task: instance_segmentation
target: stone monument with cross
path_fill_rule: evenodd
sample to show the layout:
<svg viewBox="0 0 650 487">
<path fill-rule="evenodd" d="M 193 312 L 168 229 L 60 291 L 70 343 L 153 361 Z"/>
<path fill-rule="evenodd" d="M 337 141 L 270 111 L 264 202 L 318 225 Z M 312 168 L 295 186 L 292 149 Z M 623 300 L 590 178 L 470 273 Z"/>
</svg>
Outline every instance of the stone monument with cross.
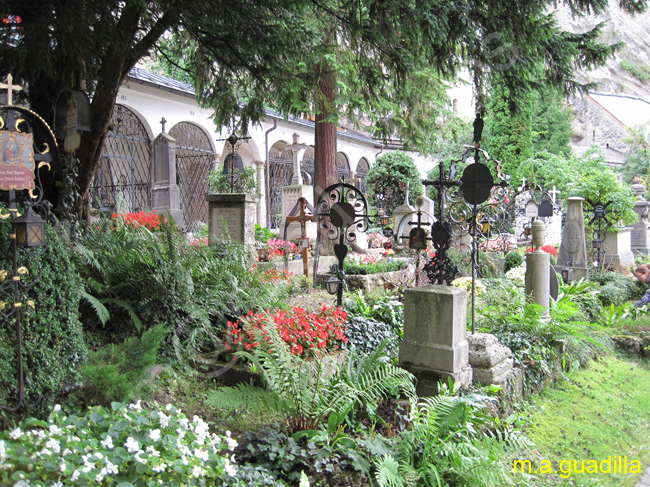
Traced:
<svg viewBox="0 0 650 487">
<path fill-rule="evenodd" d="M 185 224 L 183 212 L 181 208 L 181 204 L 180 189 L 177 183 L 176 162 L 176 140 L 166 133 L 165 127 L 167 120 L 163 117 L 160 122 L 162 127 L 161 132 L 155 139 L 153 143 L 153 173 L 152 196 L 152 208 L 158 214 L 171 216 L 178 227 L 183 229 Z"/>
<path fill-rule="evenodd" d="M 308 203 L 313 206 L 313 187 L 304 181 L 301 174 L 301 162 L 304 151 L 310 146 L 299 142 L 299 135 L 294 133 L 292 139 L 292 143 L 285 146 L 285 150 L 291 151 L 293 158 L 293 175 L 291 179 L 291 184 L 282 188 L 282 212 L 283 218 L 290 214 L 292 210 L 301 198 L 305 198 Z M 287 229 L 287 239 L 292 241 L 301 238 L 303 230 L 298 222 L 288 222 Z M 308 221 L 306 231 L 309 238 L 315 238 L 317 231 L 316 224 Z M 283 229 L 287 223 L 284 219 L 280 224 Z"/>
</svg>

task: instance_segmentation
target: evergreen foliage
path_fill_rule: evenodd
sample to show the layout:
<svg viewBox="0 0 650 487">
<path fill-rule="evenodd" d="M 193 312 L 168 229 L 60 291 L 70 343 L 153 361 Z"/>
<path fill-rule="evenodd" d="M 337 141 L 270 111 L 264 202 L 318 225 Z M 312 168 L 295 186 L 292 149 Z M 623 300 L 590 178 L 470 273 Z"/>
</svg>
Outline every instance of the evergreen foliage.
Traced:
<svg viewBox="0 0 650 487">
<path fill-rule="evenodd" d="M 491 93 L 488 109 L 486 123 L 487 130 L 486 137 L 486 147 L 491 157 L 502 161 L 501 169 L 503 174 L 511 176 L 511 181 L 516 182 L 521 181 L 518 172 L 520 162 L 533 156 L 532 136 L 532 94 L 528 92 L 521 95 L 518 101 L 519 110 L 515 113 L 511 113 L 509 106 L 510 90 L 505 86 L 501 77 L 497 77 L 492 80 Z"/>
<path fill-rule="evenodd" d="M 548 88 L 532 92 L 532 117 L 533 149 L 534 155 L 543 152 L 559 155 L 569 156 L 571 152 L 570 144 L 573 132 L 572 125 L 574 114 L 566 100 L 556 89 Z"/>
<path fill-rule="evenodd" d="M 62 396 L 66 387 L 77 384 L 79 367 L 86 360 L 87 348 L 79 314 L 79 301 L 83 285 L 74 267 L 69 242 L 64 233 L 48 224 L 46 228 L 46 245 L 29 250 L 19 249 L 18 254 L 19 263 L 27 268 L 29 273 L 21 277 L 34 285 L 20 299 L 25 303 L 29 300 L 34 303 L 34 309 L 26 305 L 22 307 L 24 313 L 21 320 L 24 374 L 27 402 L 31 405 L 42 394 L 46 405 L 50 406 Z M 15 319 L 1 319 L 0 324 L 0 404 L 12 407 L 18 400 L 18 386 Z M 10 249 L 9 224 L 0 224 L 0 249 Z M 12 251 L 0 253 L 0 270 L 7 270 L 10 277 L 13 261 Z"/>
<path fill-rule="evenodd" d="M 551 0 L 519 2 L 516 6 L 500 0 L 484 0 L 476 2 L 386 2 L 382 0 L 337 3 L 285 0 L 253 1 L 207 0 L 202 2 L 157 0 L 144 4 L 138 0 L 97 2 L 88 0 L 63 4 L 53 0 L 7 0 L 3 7 L 7 21 L 0 24 L 0 76 L 11 74 L 28 85 L 29 106 L 51 123 L 54 118 L 54 101 L 64 90 L 84 88 L 92 93 L 92 128 L 84 134 L 77 155 L 80 162 L 77 180 L 80 196 L 75 209 L 80 209 L 96 170 L 118 88 L 136 63 L 155 52 L 186 71 L 202 105 L 214 108 L 216 125 L 246 128 L 265 117 L 267 106 L 286 114 L 314 113 L 325 122 L 336 122 L 343 113 L 352 120 L 370 119 L 382 138 L 400 135 L 419 149 L 427 151 L 441 115 L 449 112 L 441 80 L 454 81 L 459 71 L 468 67 L 477 95 L 478 111 L 484 112 L 491 78 L 497 74 L 509 91 L 508 106 L 514 110 L 527 92 L 541 85 L 557 86 L 563 94 L 586 88 L 572 79 L 573 69 L 597 67 L 622 47 L 598 42 L 602 24 L 581 34 L 562 31 L 553 16 Z M 607 11 L 606 0 L 564 1 L 576 14 Z M 619 4 L 628 12 L 644 11 L 646 0 L 619 0 Z M 316 92 L 311 100 L 304 95 Z"/>
<path fill-rule="evenodd" d="M 108 406 L 113 402 L 123 402 L 137 399 L 138 393 L 151 368 L 155 363 L 162 340 L 168 331 L 163 325 L 157 325 L 144 332 L 140 338 L 134 337 L 129 337 L 121 344 L 110 343 L 103 347 L 89 354 L 88 361 L 82 368 L 82 373 L 84 380 L 84 398 L 88 404 Z"/>
</svg>

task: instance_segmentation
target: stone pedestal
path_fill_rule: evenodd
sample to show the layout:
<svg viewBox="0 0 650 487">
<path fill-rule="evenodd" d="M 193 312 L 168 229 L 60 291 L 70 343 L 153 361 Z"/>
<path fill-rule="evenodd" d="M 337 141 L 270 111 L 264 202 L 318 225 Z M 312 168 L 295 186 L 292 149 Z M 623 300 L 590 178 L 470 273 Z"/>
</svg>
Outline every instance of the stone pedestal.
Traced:
<svg viewBox="0 0 650 487">
<path fill-rule="evenodd" d="M 216 194 L 206 195 L 206 199 L 209 204 L 209 241 L 225 239 L 228 235 L 232 241 L 241 242 L 248 245 L 255 245 L 255 239 L 256 205 L 258 199 L 248 194 Z"/>
<path fill-rule="evenodd" d="M 176 141 L 172 137 L 165 133 L 160 133 L 153 142 L 153 174 L 152 197 L 152 210 L 164 217 L 170 216 L 174 221 L 177 227 L 184 228 L 185 224 L 183 212 L 180 203 L 180 189 L 176 182 L 176 164 L 175 155 Z"/>
<path fill-rule="evenodd" d="M 511 350 L 507 347 L 499 343 L 497 339 L 494 335 L 483 333 L 476 333 L 468 336 L 469 350 L 469 362 L 472 368 L 473 378 L 473 382 L 485 386 L 493 384 L 505 386 L 508 379 L 512 372 L 514 362 Z"/>
<path fill-rule="evenodd" d="M 638 217 L 637 221 L 634 225 L 631 234 L 631 249 L 633 254 L 650 255 L 650 223 L 648 220 L 648 215 L 650 203 L 643 197 L 645 189 L 644 184 L 633 184 L 631 187 L 637 194 L 634 210 Z"/>
<path fill-rule="evenodd" d="M 414 374 L 418 380 L 417 391 L 420 396 L 437 394 L 437 383 L 441 381 L 446 382 L 449 377 L 465 385 L 471 382 L 472 372 L 468 358 L 469 345 L 467 341 L 467 294 L 465 290 L 449 286 L 437 285 L 431 285 L 408 289 L 405 294 L 404 322 L 404 338 L 399 347 L 399 365 Z"/>
<path fill-rule="evenodd" d="M 279 238 L 284 239 L 285 219 L 290 213 L 298 202 L 300 197 L 304 197 L 309 204 L 313 206 L 313 188 L 311 185 L 299 184 L 282 187 L 282 217 L 279 228 L 280 231 Z M 294 241 L 302 236 L 302 228 L 300 223 L 296 222 L 290 222 L 287 228 L 286 240 Z M 314 242 L 317 236 L 317 224 L 311 221 L 307 223 L 307 236 Z"/>
<path fill-rule="evenodd" d="M 569 197 L 568 202 L 567 214 L 562 236 L 562 240 L 557 259 L 557 269 L 568 268 L 573 269 L 573 280 L 576 281 L 582 278 L 588 280 L 587 256 L 586 247 L 585 227 L 583 211 L 583 205 L 584 199 L 580 197 Z"/>
<path fill-rule="evenodd" d="M 526 295 L 531 297 L 535 303 L 542 307 L 541 319 L 546 321 L 550 320 L 549 310 L 550 300 L 550 255 L 540 249 L 544 242 L 544 224 L 539 220 L 535 220 L 532 225 L 533 243 L 535 250 L 531 252 L 526 253 L 525 257 L 526 261 L 525 288 Z"/>
<path fill-rule="evenodd" d="M 627 266 L 634 265 L 634 255 L 631 247 L 633 227 L 618 228 L 618 232 L 607 232 L 604 243 L 605 251 L 603 262 L 605 266 Z"/>
</svg>

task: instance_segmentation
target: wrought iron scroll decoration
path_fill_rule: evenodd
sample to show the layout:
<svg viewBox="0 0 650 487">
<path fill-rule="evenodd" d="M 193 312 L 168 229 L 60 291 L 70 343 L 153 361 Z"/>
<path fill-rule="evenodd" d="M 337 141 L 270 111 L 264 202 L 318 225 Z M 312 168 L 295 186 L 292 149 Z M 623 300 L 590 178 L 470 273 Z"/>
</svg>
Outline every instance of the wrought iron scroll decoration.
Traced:
<svg viewBox="0 0 650 487">
<path fill-rule="evenodd" d="M 322 243 L 323 233 L 330 240 L 339 240 L 333 247 L 338 260 L 338 271 L 341 281 L 337 295 L 337 305 L 341 305 L 344 278 L 343 263 L 348 251 L 346 242 L 355 242 L 357 232 L 365 232 L 370 226 L 370 217 L 368 213 L 368 204 L 362 192 L 354 186 L 346 183 L 336 183 L 322 191 L 315 207 L 316 211 L 313 221 L 317 222 L 317 238 L 314 262 L 314 268 L 318 269 L 319 260 Z M 317 272 L 314 272 L 314 287 L 316 287 Z"/>
<path fill-rule="evenodd" d="M 47 141 L 42 141 L 43 146 L 39 149 L 36 140 L 31 141 L 34 151 L 35 173 L 34 188 L 24 189 L 9 189 L 7 193 L 8 213 L 0 212 L 0 221 L 8 220 L 12 227 L 11 250 L 13 254 L 12 271 L 12 279 L 0 283 L 0 300 L 12 305 L 8 311 L 4 311 L 4 305 L 0 312 L 0 316 L 5 319 L 15 318 L 17 368 L 18 382 L 18 400 L 15 406 L 0 406 L 0 411 L 16 412 L 22 408 L 31 409 L 42 406 L 44 399 L 41 393 L 31 405 L 26 402 L 22 341 L 22 327 L 21 318 L 24 313 L 23 309 L 23 299 L 28 291 L 38 282 L 38 278 L 26 282 L 22 279 L 25 274 L 18 265 L 18 252 L 15 226 L 14 222 L 18 216 L 18 204 L 24 205 L 28 210 L 35 210 L 43 215 L 46 222 L 51 216 L 49 202 L 43 199 L 44 191 L 40 173 L 41 167 L 51 171 L 51 166 L 57 146 L 53 132 L 39 115 L 25 108 L 13 106 L 5 106 L 0 108 L 0 130 L 12 130 L 18 133 L 29 133 L 34 137 L 34 124 L 39 124 Z"/>
</svg>

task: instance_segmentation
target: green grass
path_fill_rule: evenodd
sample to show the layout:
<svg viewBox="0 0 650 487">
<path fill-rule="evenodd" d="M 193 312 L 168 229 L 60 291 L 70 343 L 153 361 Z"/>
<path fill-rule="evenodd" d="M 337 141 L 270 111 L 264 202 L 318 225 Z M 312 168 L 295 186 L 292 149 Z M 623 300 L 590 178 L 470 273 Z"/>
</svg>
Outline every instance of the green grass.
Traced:
<svg viewBox="0 0 650 487">
<path fill-rule="evenodd" d="M 650 463 L 650 369 L 645 365 L 612 356 L 602 357 L 598 360 L 575 374 L 571 379 L 546 390 L 532 400 L 525 413 L 526 426 L 525 431 L 535 445 L 530 451 L 517 458 L 530 460 L 533 472 L 541 467 L 552 468 L 556 473 L 540 473 L 535 480 L 519 474 L 515 475 L 515 485 L 531 487 L 580 486 L 633 487 Z M 627 456 L 628 473 L 613 473 L 614 465 L 612 461 L 612 473 L 607 474 L 600 471 L 601 461 Z M 598 473 L 587 473 L 588 468 L 596 465 L 589 460 L 598 462 Z M 582 470 L 582 461 L 585 460 L 585 473 L 576 473 L 573 460 L 577 461 L 577 470 Z M 640 473 L 631 473 L 634 468 Z"/>
</svg>

